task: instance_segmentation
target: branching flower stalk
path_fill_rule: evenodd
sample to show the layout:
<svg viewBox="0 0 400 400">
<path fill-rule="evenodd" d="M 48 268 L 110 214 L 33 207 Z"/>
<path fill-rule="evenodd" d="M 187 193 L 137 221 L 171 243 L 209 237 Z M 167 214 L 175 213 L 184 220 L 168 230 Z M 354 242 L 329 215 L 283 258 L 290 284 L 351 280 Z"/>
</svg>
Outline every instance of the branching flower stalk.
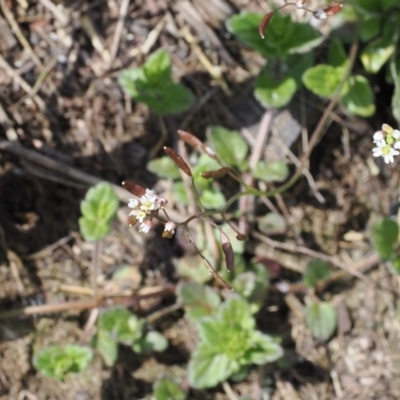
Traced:
<svg viewBox="0 0 400 400">
<path fill-rule="evenodd" d="M 242 185 L 243 190 L 231 197 L 222 208 L 213 210 L 205 210 L 201 203 L 199 193 L 196 187 L 191 169 L 184 159 L 172 149 L 164 146 L 165 153 L 172 159 L 179 169 L 185 173 L 191 180 L 191 187 L 196 198 L 196 202 L 200 211 L 181 222 L 171 220 L 165 208 L 167 202 L 165 198 L 157 196 L 152 190 L 146 189 L 134 183 L 126 181 L 122 185 L 137 198 L 131 200 L 128 205 L 132 210 L 128 218 L 129 225 L 133 226 L 139 223 L 139 231 L 146 233 L 154 226 L 153 218 L 164 224 L 163 237 L 171 238 L 178 226 L 183 228 L 189 238 L 189 242 L 193 245 L 196 251 L 202 259 L 211 275 L 225 287 L 232 290 L 232 287 L 225 281 L 220 276 L 213 268 L 210 263 L 197 247 L 188 228 L 189 223 L 196 219 L 200 219 L 211 224 L 220 232 L 222 250 L 225 257 L 227 269 L 231 270 L 234 263 L 234 256 L 232 246 L 228 236 L 219 225 L 215 224 L 210 218 L 218 215 L 235 231 L 237 240 L 247 240 L 246 234 L 239 232 L 228 219 L 226 215 L 227 211 L 240 197 L 249 195 L 270 197 L 285 192 L 296 182 L 301 175 L 303 163 L 289 181 L 274 190 L 262 191 L 246 184 L 238 172 L 222 163 L 214 151 L 192 134 L 188 132 L 180 130 L 178 134 L 184 142 L 195 149 L 204 153 L 217 162 L 221 168 L 213 171 L 205 171 L 200 175 L 205 179 L 220 179 L 227 175 L 234 179 Z M 279 9 L 289 6 L 295 6 L 313 14 L 315 18 L 324 19 L 339 12 L 343 8 L 341 4 L 335 5 L 319 10 L 311 10 L 305 7 L 306 0 L 300 0 L 295 3 L 287 3 Z M 307 159 L 321 132 L 322 126 L 326 119 L 325 112 L 313 135 L 313 141 L 304 155 Z M 276 11 L 272 11 L 264 16 L 259 27 L 260 36 L 264 37 L 265 30 Z M 354 63 L 355 51 L 352 51 L 348 68 L 349 71 Z M 335 95 L 328 108 L 333 108 L 337 100 Z M 339 88 L 344 84 L 344 78 Z M 161 211 L 165 218 L 159 215 Z"/>
</svg>

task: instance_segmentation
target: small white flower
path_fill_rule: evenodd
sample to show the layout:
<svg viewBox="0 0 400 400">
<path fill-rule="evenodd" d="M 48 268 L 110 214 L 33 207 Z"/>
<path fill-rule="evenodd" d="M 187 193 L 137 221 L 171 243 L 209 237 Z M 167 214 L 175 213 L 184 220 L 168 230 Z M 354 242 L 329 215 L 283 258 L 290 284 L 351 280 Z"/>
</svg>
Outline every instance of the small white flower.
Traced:
<svg viewBox="0 0 400 400">
<path fill-rule="evenodd" d="M 176 228 L 176 224 L 172 221 L 168 221 L 165 225 L 164 231 L 162 235 L 162 236 L 166 238 L 172 238 L 174 234 Z"/>
<path fill-rule="evenodd" d="M 151 220 L 147 220 L 143 222 L 142 222 L 139 227 L 139 232 L 146 233 L 144 234 L 148 233 L 153 226 L 153 224 Z"/>
<path fill-rule="evenodd" d="M 380 142 L 380 141 L 384 140 L 385 136 L 384 137 L 383 131 L 378 131 L 374 133 L 373 138 L 373 142 L 376 143 Z"/>
<path fill-rule="evenodd" d="M 131 208 L 135 209 L 139 207 L 139 201 L 136 199 L 130 199 L 128 203 L 128 207 Z"/>
<path fill-rule="evenodd" d="M 398 150 L 393 149 L 390 145 L 386 144 L 385 140 L 380 140 L 382 141 L 376 142 L 377 148 L 376 146 L 373 150 L 373 156 L 376 157 L 383 157 L 386 164 L 393 163 L 394 161 L 394 156 L 398 155 L 400 154 Z"/>
<path fill-rule="evenodd" d="M 302 0 L 298 0 L 296 3 L 296 7 L 299 9 L 305 8 L 304 7 L 304 3 L 306 2 Z"/>
<path fill-rule="evenodd" d="M 395 129 L 392 134 L 392 136 L 395 140 L 395 142 L 393 146 L 396 149 L 400 149 L 400 131 L 396 129 Z"/>
</svg>

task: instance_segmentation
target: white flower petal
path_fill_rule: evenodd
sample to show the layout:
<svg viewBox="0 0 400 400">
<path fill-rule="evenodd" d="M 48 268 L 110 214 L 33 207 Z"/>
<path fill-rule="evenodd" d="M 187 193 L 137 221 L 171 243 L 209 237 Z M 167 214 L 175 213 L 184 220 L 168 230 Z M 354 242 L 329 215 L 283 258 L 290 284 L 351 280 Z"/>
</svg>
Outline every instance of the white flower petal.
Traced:
<svg viewBox="0 0 400 400">
<path fill-rule="evenodd" d="M 374 143 L 376 143 L 380 141 L 384 140 L 384 136 L 383 131 L 378 131 L 374 133 L 373 138 Z"/>
<path fill-rule="evenodd" d="M 139 204 L 139 201 L 136 199 L 130 199 L 128 203 L 128 207 L 131 208 L 135 209 L 138 208 Z"/>
</svg>

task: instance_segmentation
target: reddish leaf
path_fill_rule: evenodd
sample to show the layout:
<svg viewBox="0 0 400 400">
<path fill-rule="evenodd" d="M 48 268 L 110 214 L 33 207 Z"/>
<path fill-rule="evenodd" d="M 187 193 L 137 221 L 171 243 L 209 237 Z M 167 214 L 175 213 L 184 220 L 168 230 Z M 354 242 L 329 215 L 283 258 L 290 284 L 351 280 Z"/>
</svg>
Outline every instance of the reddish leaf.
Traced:
<svg viewBox="0 0 400 400">
<path fill-rule="evenodd" d="M 217 179 L 218 179 L 226 175 L 230 170 L 230 168 L 228 167 L 224 167 L 214 171 L 203 171 L 201 174 L 202 177 L 208 179 L 212 178 Z"/>
<path fill-rule="evenodd" d="M 225 256 L 226 264 L 228 271 L 231 271 L 233 267 L 234 263 L 234 254 L 231 242 L 228 236 L 221 230 L 220 232 L 222 249 Z"/>
<path fill-rule="evenodd" d="M 192 177 L 192 173 L 190 168 L 180 155 L 176 153 L 173 149 L 168 147 L 164 147 L 165 152 L 175 163 L 184 173 L 190 177 Z"/>
<path fill-rule="evenodd" d="M 123 183 L 122 181 L 122 186 L 128 191 L 134 195 L 138 197 L 139 197 L 143 196 L 146 192 L 146 189 L 142 187 L 141 186 L 129 181 L 124 181 Z"/>
<path fill-rule="evenodd" d="M 259 25 L 259 33 L 262 39 L 266 38 L 265 37 L 265 31 L 274 13 L 274 11 L 271 11 L 264 16 Z"/>
</svg>

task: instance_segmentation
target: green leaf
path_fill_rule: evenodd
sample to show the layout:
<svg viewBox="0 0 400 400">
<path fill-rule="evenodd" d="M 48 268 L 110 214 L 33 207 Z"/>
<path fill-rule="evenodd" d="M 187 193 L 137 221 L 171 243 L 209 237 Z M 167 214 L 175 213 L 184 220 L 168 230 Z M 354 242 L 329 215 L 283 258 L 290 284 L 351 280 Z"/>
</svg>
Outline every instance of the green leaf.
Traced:
<svg viewBox="0 0 400 400">
<path fill-rule="evenodd" d="M 151 108 L 153 112 L 159 115 L 180 113 L 189 109 L 194 101 L 194 97 L 192 93 L 182 85 L 174 83 L 171 76 L 171 59 L 168 51 L 160 49 L 155 52 L 150 56 L 142 67 L 124 70 L 119 77 L 119 83 L 125 92 L 131 95 L 134 99 L 147 105 Z"/>
<path fill-rule="evenodd" d="M 81 234 L 85 239 L 87 241 L 95 241 L 99 240 L 103 238 L 110 232 L 111 228 L 108 222 L 101 221 L 97 221 L 81 217 L 78 222 L 79 222 L 80 230 Z"/>
<path fill-rule="evenodd" d="M 335 67 L 346 67 L 348 60 L 348 58 L 343 46 L 342 41 L 337 38 L 334 38 L 331 42 L 329 47 L 328 54 L 328 58 L 329 64 Z"/>
<path fill-rule="evenodd" d="M 326 279 L 329 277 L 331 271 L 329 265 L 325 261 L 314 259 L 316 260 L 311 260 L 308 264 L 303 277 L 303 282 L 307 287 L 315 288 L 318 282 L 318 281 Z"/>
<path fill-rule="evenodd" d="M 279 161 L 274 161 L 267 163 L 263 161 L 259 161 L 256 165 L 252 172 L 253 176 L 257 179 L 267 182 L 282 182 L 286 180 L 289 174 L 289 170 L 288 166 L 285 162 Z"/>
<path fill-rule="evenodd" d="M 173 160 L 169 156 L 165 156 L 160 158 L 152 160 L 147 164 L 147 169 L 151 172 L 157 175 L 162 178 L 176 179 L 180 178 L 180 173 L 178 168 Z"/>
<path fill-rule="evenodd" d="M 273 338 L 258 331 L 254 331 L 251 336 L 250 341 L 252 345 L 250 346 L 249 350 L 246 355 L 246 358 L 248 358 L 249 362 L 260 365 L 266 363 L 275 361 L 283 355 L 283 351 L 280 345 L 273 340 Z"/>
<path fill-rule="evenodd" d="M 266 58 L 277 57 L 285 58 L 288 54 L 297 53 L 305 53 L 318 45 L 322 39 L 322 35 L 309 24 L 301 23 L 292 21 L 289 15 L 283 15 L 279 13 L 274 14 L 265 32 L 265 39 L 261 38 L 258 32 L 258 27 L 264 15 L 245 11 L 230 18 L 227 22 L 227 29 L 238 38 L 241 42 L 257 51 Z"/>
<path fill-rule="evenodd" d="M 216 209 L 220 208 L 224 206 L 226 202 L 225 198 L 221 192 L 208 189 L 204 190 L 200 196 L 200 200 L 202 204 L 205 209 Z"/>
<path fill-rule="evenodd" d="M 400 123 L 400 52 L 397 52 L 396 55 L 391 58 L 390 63 L 388 63 L 391 80 L 394 85 L 394 91 L 392 99 L 392 113 L 396 120 Z"/>
<path fill-rule="evenodd" d="M 141 338 L 135 342 L 132 346 L 133 351 L 137 353 L 163 352 L 168 346 L 168 340 L 160 333 L 156 331 L 149 331 L 145 337 Z"/>
<path fill-rule="evenodd" d="M 302 77 L 305 71 L 309 68 L 314 65 L 315 60 L 314 59 L 314 53 L 312 52 L 301 54 L 294 54 L 290 55 L 286 58 L 285 62 L 280 61 L 281 69 L 281 73 L 289 74 L 295 79 L 298 89 L 302 86 L 303 82 L 302 81 Z"/>
<path fill-rule="evenodd" d="M 189 380 L 192 387 L 199 388 L 213 387 L 239 371 L 245 366 L 254 363 L 263 363 L 275 360 L 283 353 L 280 347 L 269 337 L 255 330 L 255 321 L 247 301 L 239 297 L 230 297 L 215 314 L 201 318 L 197 323 L 199 332 L 200 344 L 192 356 L 189 366 Z"/>
<path fill-rule="evenodd" d="M 260 307 L 264 304 L 264 301 L 268 292 L 268 287 L 270 283 L 270 277 L 268 271 L 265 266 L 260 263 L 252 264 L 246 267 L 246 272 L 241 272 L 233 279 L 232 284 L 234 290 L 242 296 L 246 298 L 250 306 L 251 313 L 254 314 L 259 311 Z"/>
<path fill-rule="evenodd" d="M 319 303 L 312 303 L 307 306 L 305 316 L 305 320 L 307 325 L 310 329 L 314 337 L 319 340 L 324 341 L 330 338 L 336 329 L 337 319 L 336 311 L 333 305 L 327 302 L 323 302 Z"/>
<path fill-rule="evenodd" d="M 263 17 L 263 14 L 257 14 L 245 11 L 237 15 L 232 16 L 227 22 L 227 29 L 238 38 L 241 42 L 257 51 L 267 58 L 276 57 L 285 58 L 286 55 L 294 53 L 304 53 L 310 50 L 319 44 L 322 40 L 322 36 L 318 31 L 308 24 L 295 22 L 292 21 L 289 15 L 283 15 L 278 12 L 274 14 L 268 25 L 266 32 L 266 38 L 262 39 L 258 32 L 258 27 Z"/>
<path fill-rule="evenodd" d="M 93 357 L 93 354 L 90 348 L 71 344 L 61 346 L 54 346 L 43 349 L 33 357 L 33 364 L 38 371 L 45 376 L 51 377 L 61 381 L 67 373 L 77 373 L 87 368 Z"/>
<path fill-rule="evenodd" d="M 260 231 L 268 235 L 273 234 L 280 234 L 285 232 L 286 228 L 286 222 L 283 216 L 277 213 L 272 212 L 268 213 L 257 220 L 257 224 Z"/>
<path fill-rule="evenodd" d="M 98 321 L 98 327 L 99 331 L 103 331 L 109 333 L 114 340 L 127 345 L 131 345 L 136 340 L 142 337 L 143 321 L 138 319 L 136 316 L 126 309 L 117 307 L 118 308 L 111 308 L 103 311 L 100 315 Z"/>
<path fill-rule="evenodd" d="M 110 367 L 114 365 L 117 359 L 118 353 L 118 345 L 115 339 L 107 332 L 100 330 L 96 337 L 96 348 L 102 357 L 106 366 Z"/>
<path fill-rule="evenodd" d="M 256 77 L 254 94 L 256 98 L 264 107 L 279 108 L 288 104 L 294 95 L 297 89 L 297 85 L 295 79 L 291 75 L 276 79 L 270 72 L 268 68 L 266 68 Z"/>
<path fill-rule="evenodd" d="M 189 203 L 185 185 L 181 182 L 174 182 L 172 185 L 172 193 L 176 201 L 180 203 L 186 207 Z"/>
<path fill-rule="evenodd" d="M 193 354 L 188 366 L 188 375 L 190 386 L 197 389 L 211 388 L 224 381 L 230 376 L 238 370 L 238 365 L 233 361 L 228 359 L 227 355 L 223 354 L 217 354 L 210 351 L 205 345 L 200 345 L 198 349 Z"/>
<path fill-rule="evenodd" d="M 348 89 L 341 99 L 343 104 L 349 111 L 355 115 L 366 117 L 372 116 L 375 112 L 374 95 L 368 80 L 364 76 L 357 75 L 349 78 L 348 83 Z"/>
<path fill-rule="evenodd" d="M 220 298 L 216 291 L 210 287 L 196 282 L 187 282 L 182 284 L 178 285 L 177 292 L 178 300 L 181 302 L 185 309 L 185 317 L 191 320 L 196 320 L 202 317 L 213 314 L 220 304 Z"/>
<path fill-rule="evenodd" d="M 275 14 L 270 21 L 268 28 L 268 40 L 261 38 L 258 32 L 258 27 L 263 17 L 263 14 L 258 14 L 245 11 L 237 15 L 235 15 L 228 19 L 227 24 L 227 29 L 239 39 L 243 43 L 247 46 L 257 51 L 265 57 L 267 58 L 274 57 L 279 57 L 283 55 L 282 52 L 283 50 L 279 44 L 279 42 L 285 35 L 284 25 L 286 24 L 287 28 L 286 35 L 290 29 L 293 29 L 293 25 L 290 22 L 290 17 L 283 17 L 279 14 Z M 271 38 L 276 35 L 277 41 Z"/>
<path fill-rule="evenodd" d="M 363 42 L 366 42 L 370 40 L 378 34 L 380 30 L 381 25 L 382 17 L 381 15 L 375 15 L 377 16 L 365 17 L 361 20 L 360 37 Z"/>
<path fill-rule="evenodd" d="M 371 42 L 366 46 L 362 52 L 360 57 L 364 67 L 367 72 L 373 73 L 377 73 L 393 54 L 395 50 L 395 43 L 393 40 L 393 29 L 389 26 L 390 29 L 385 29 L 384 35 Z"/>
<path fill-rule="evenodd" d="M 177 383 L 168 377 L 165 377 L 156 382 L 153 388 L 153 393 L 155 400 L 186 400 L 186 393 L 181 389 Z"/>
<path fill-rule="evenodd" d="M 391 260 L 391 264 L 392 268 L 397 275 L 400 275 L 400 257 L 397 256 Z"/>
<path fill-rule="evenodd" d="M 310 68 L 304 73 L 303 78 L 303 82 L 306 87 L 312 92 L 322 97 L 328 97 L 334 94 L 338 88 L 340 84 L 343 77 L 343 68 L 337 68 L 330 65 L 320 64 Z"/>
<path fill-rule="evenodd" d="M 378 253 L 382 260 L 386 260 L 390 259 L 393 253 L 394 245 L 398 243 L 399 228 L 398 224 L 394 221 L 388 218 L 385 218 L 380 221 L 374 223 L 371 228 L 371 237 L 373 246 Z"/>
<path fill-rule="evenodd" d="M 96 241 L 106 236 L 110 229 L 110 223 L 114 216 L 119 205 L 119 200 L 110 184 L 102 182 L 88 190 L 84 199 L 82 200 L 80 205 L 82 216 L 79 220 L 80 231 L 86 241 Z"/>
<path fill-rule="evenodd" d="M 273 60 L 269 60 L 266 66 L 256 78 L 255 83 L 255 96 L 260 103 L 266 107 L 279 108 L 289 103 L 297 90 L 302 84 L 302 76 L 305 71 L 313 65 L 314 58 L 312 53 L 308 53 L 300 55 L 298 54 L 289 55 L 284 62 L 279 59 Z"/>
<path fill-rule="evenodd" d="M 248 152 L 248 144 L 239 132 L 230 130 L 219 126 L 215 126 L 209 131 L 208 138 L 211 146 L 223 163 L 229 166 L 239 166 L 245 159 Z"/>
</svg>

